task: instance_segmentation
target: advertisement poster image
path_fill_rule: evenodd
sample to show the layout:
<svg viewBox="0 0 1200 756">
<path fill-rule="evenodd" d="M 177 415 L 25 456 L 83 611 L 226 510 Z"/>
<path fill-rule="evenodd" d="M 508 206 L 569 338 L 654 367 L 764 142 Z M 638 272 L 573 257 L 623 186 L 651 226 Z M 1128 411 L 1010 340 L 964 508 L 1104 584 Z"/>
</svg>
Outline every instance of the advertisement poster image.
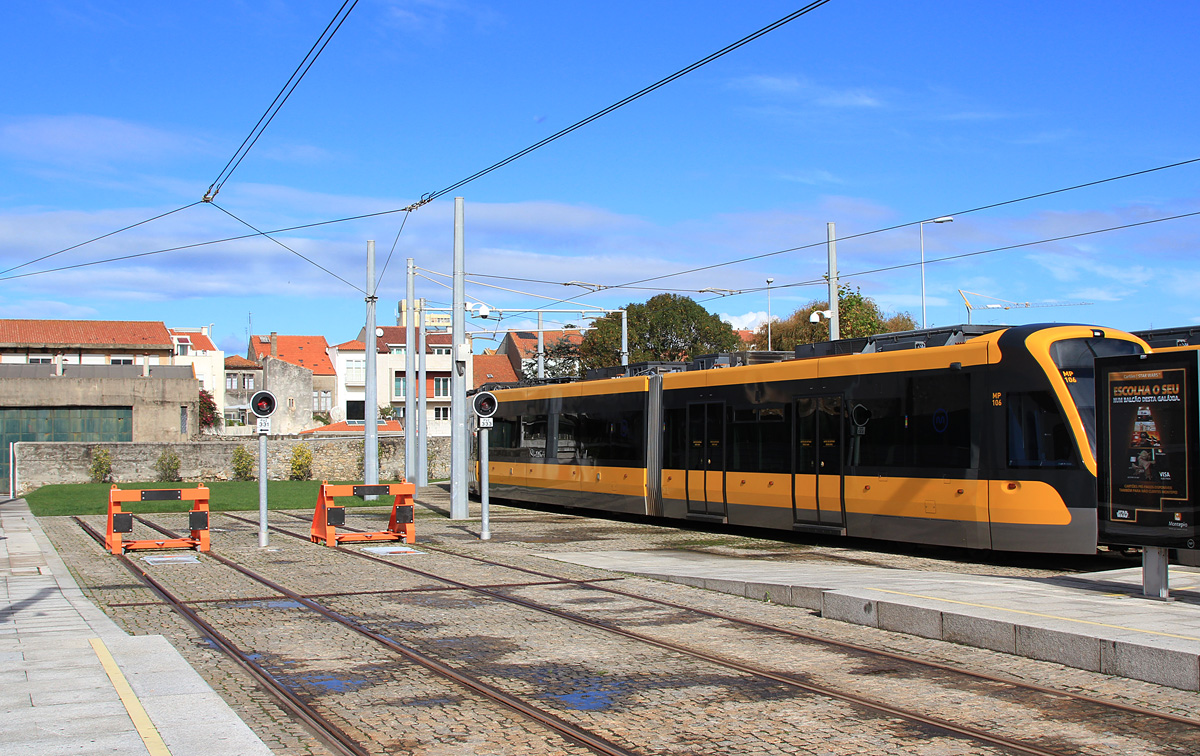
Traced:
<svg viewBox="0 0 1200 756">
<path fill-rule="evenodd" d="M 1188 413 L 1185 368 L 1115 372 L 1109 374 L 1109 488 L 1111 499 L 1109 521 L 1136 523 L 1140 525 L 1184 529 L 1192 527 L 1188 510 Z"/>
</svg>

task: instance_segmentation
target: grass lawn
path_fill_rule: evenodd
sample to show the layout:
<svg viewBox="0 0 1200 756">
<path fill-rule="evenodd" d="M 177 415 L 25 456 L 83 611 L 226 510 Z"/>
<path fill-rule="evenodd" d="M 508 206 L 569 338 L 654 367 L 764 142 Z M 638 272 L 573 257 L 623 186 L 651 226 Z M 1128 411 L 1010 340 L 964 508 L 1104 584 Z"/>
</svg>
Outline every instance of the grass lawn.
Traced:
<svg viewBox="0 0 1200 756">
<path fill-rule="evenodd" d="M 112 484 L 60 484 L 43 486 L 24 496 L 34 516 L 102 515 L 107 513 L 108 493 Z M 259 506 L 259 486 L 257 481 L 214 481 L 206 484 L 210 490 L 210 511 L 258 510 Z M 313 509 L 316 504 L 320 481 L 284 481 L 268 481 L 267 495 L 268 509 Z M 167 502 L 158 501 L 141 503 L 122 502 L 123 511 L 138 513 L 177 512 L 190 510 L 191 502 Z M 197 488 L 197 483 L 172 483 L 149 482 L 118 484 L 121 489 L 182 489 Z M 373 502 L 351 497 L 338 497 L 336 501 L 339 506 L 389 506 L 391 502 L 385 496 Z"/>
</svg>

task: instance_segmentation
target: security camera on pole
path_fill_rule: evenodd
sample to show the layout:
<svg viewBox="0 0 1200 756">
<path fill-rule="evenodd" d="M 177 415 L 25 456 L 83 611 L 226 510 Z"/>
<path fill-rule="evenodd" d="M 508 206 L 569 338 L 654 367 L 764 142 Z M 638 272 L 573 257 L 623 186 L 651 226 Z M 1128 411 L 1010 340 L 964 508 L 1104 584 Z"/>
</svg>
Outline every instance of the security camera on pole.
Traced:
<svg viewBox="0 0 1200 756">
<path fill-rule="evenodd" d="M 478 441 L 478 456 L 480 468 L 481 522 L 480 540 L 490 540 L 489 503 L 489 457 L 488 453 L 489 429 L 493 427 L 494 421 L 493 417 L 497 408 L 497 399 L 489 392 L 483 391 L 474 395 L 472 402 L 472 407 L 477 417 L 479 430 Z"/>
<path fill-rule="evenodd" d="M 259 544 L 260 548 L 266 548 L 268 544 L 267 501 L 267 436 L 270 431 L 270 416 L 275 412 L 277 405 L 276 397 L 270 392 L 264 390 L 256 392 L 252 397 L 250 404 L 251 410 L 258 417 L 257 426 L 259 442 Z"/>
</svg>

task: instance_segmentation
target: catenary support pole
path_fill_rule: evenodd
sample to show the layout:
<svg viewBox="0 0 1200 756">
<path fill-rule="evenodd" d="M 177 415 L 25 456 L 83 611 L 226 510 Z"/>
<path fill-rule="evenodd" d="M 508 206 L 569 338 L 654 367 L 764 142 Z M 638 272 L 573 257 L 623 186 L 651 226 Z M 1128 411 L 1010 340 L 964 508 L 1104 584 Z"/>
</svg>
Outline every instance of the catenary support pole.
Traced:
<svg viewBox="0 0 1200 756">
<path fill-rule="evenodd" d="M 543 314 L 540 310 L 538 313 L 538 329 L 537 336 L 538 340 L 537 351 L 537 379 L 545 379 L 545 351 L 543 327 Z"/>
<path fill-rule="evenodd" d="M 379 480 L 378 449 L 378 398 L 376 315 L 375 276 L 375 242 L 368 240 L 367 267 L 366 321 L 364 342 L 365 350 L 365 425 L 364 448 L 364 483 L 369 484 L 377 484 Z"/>
<path fill-rule="evenodd" d="M 627 310 L 621 309 L 621 353 L 620 355 L 621 365 L 627 368 L 624 374 L 628 375 L 629 356 L 628 345 L 628 327 Z"/>
<path fill-rule="evenodd" d="M 416 402 L 416 389 L 417 385 L 414 325 L 415 311 L 415 269 L 413 257 L 407 259 L 407 277 L 405 319 L 405 365 L 404 386 L 405 414 L 404 421 L 405 465 L 405 480 L 413 484 L 416 480 L 417 452 L 416 436 L 418 429 Z"/>
<path fill-rule="evenodd" d="M 465 519 L 469 516 L 467 498 L 467 444 L 466 407 L 465 300 L 464 203 L 463 197 L 455 197 L 454 213 L 453 290 L 452 314 L 451 425 L 451 520 Z"/>
<path fill-rule="evenodd" d="M 829 221 L 827 228 L 828 273 L 829 293 L 829 309 L 831 314 L 829 320 L 829 337 L 831 341 L 838 340 L 840 336 L 838 290 L 838 275 L 836 257 L 836 241 L 835 224 Z"/>
<path fill-rule="evenodd" d="M 426 306 L 425 299 L 419 300 L 418 339 L 419 366 L 418 371 L 418 407 L 417 430 L 418 436 L 417 459 L 417 486 L 423 488 L 429 485 L 428 468 L 427 415 L 427 392 L 426 353 L 428 349 L 426 325 Z"/>
</svg>

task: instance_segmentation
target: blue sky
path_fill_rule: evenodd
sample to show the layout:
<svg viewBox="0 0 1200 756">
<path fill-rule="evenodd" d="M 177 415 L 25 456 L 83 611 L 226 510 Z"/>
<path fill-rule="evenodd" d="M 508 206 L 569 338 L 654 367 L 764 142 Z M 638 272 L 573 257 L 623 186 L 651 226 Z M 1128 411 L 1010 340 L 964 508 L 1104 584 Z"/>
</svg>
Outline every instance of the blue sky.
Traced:
<svg viewBox="0 0 1200 756">
<path fill-rule="evenodd" d="M 1087 322 L 1126 330 L 1200 323 L 1200 216 L 1052 242 L 1059 237 L 1200 211 L 1200 162 L 979 212 L 969 209 L 1196 158 L 1200 65 L 1193 48 L 1200 4 L 1175 0 L 1139 7 L 1107 0 L 995 3 L 836 1 L 453 193 L 465 197 L 467 271 L 469 298 L 516 312 L 570 297 L 584 305 L 614 308 L 668 290 L 691 294 L 739 327 L 764 321 L 771 276 L 771 311 L 777 318 L 824 294 L 826 222 L 845 237 L 950 214 L 954 223 L 924 226 L 928 324 L 964 322 L 961 290 L 1015 302 L 1093 304 L 975 312 L 975 322 Z M 214 324 L 215 339 L 229 353 L 244 353 L 247 331 L 324 335 L 333 344 L 355 337 L 364 319 L 363 293 L 269 240 L 247 239 L 54 272 L 39 271 L 242 235 L 249 230 L 218 208 L 201 203 L 130 231 L 24 266 L 29 261 L 199 200 L 339 6 L 327 0 L 179 3 L 46 0 L 9 7 L 0 35 L 0 59 L 8 72 L 0 105 L 0 271 L 0 318 L 160 319 L 172 327 Z M 582 3 L 362 0 L 217 198 L 220 207 L 263 231 L 395 209 L 453 184 L 801 7 L 802 3 L 636 2 Z M 921 312 L 918 226 L 909 226 L 838 243 L 842 276 L 904 265 L 908 267 L 844 278 L 891 312 Z M 411 213 L 380 282 L 379 323 L 392 323 L 408 256 L 424 271 L 417 295 L 448 305 L 453 201 L 449 194 Z M 366 240 L 375 239 L 381 270 L 400 229 L 400 214 L 279 234 L 280 242 L 364 289 Z M 567 280 L 612 286 L 662 276 L 640 288 L 587 293 Z M 675 273 L 780 251 L 796 250 L 684 275 Z M 943 263 L 936 259 L 1013 245 L 1028 245 Z M 707 287 L 745 292 L 721 298 L 695 293 Z M 532 322 L 514 315 L 503 328 Z"/>
</svg>

